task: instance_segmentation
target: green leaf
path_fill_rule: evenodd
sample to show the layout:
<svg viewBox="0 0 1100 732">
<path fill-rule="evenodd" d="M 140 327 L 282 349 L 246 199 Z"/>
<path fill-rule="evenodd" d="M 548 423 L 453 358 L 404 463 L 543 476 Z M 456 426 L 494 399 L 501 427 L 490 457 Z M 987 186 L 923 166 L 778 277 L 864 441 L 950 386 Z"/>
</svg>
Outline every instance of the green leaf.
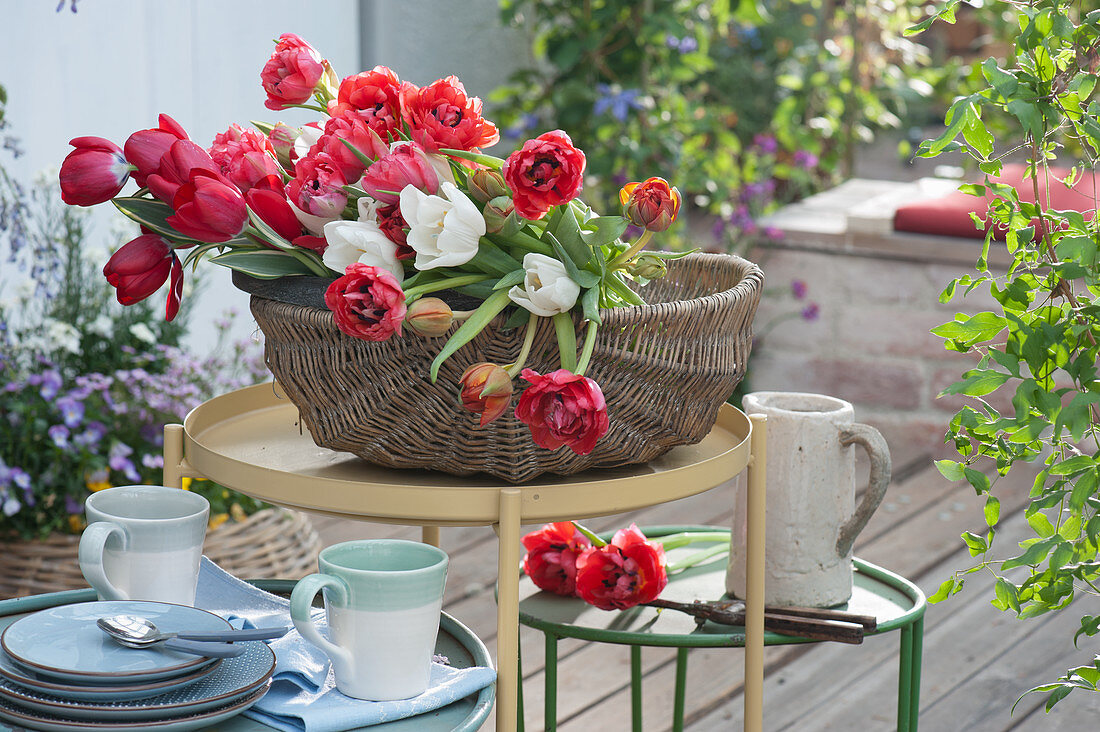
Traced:
<svg viewBox="0 0 1100 732">
<path fill-rule="evenodd" d="M 498 290 L 488 297 L 478 308 L 458 329 L 450 338 L 433 361 L 430 370 L 430 378 L 433 384 L 437 380 L 439 368 L 456 351 L 471 340 L 487 326 L 492 320 L 498 314 L 511 303 L 507 290 Z"/>
<path fill-rule="evenodd" d="M 524 282 L 526 273 L 523 268 L 519 268 L 502 277 L 498 281 L 493 287 L 494 291 L 511 287 L 520 284 Z"/>
<path fill-rule="evenodd" d="M 1045 559 L 1052 548 L 1058 543 L 1059 539 L 1057 536 L 1050 536 L 1040 541 L 1033 543 L 1027 547 L 1025 551 L 1020 555 L 1002 562 L 1001 567 L 1002 571 L 1006 571 L 1017 567 L 1026 566 L 1034 566 L 1040 563 Z"/>
<path fill-rule="evenodd" d="M 361 151 L 346 138 L 338 137 L 336 138 L 349 149 L 364 166 L 369 167 L 376 161 Z"/>
<path fill-rule="evenodd" d="M 1050 569 L 1057 571 L 1065 566 L 1072 560 L 1074 553 L 1073 544 L 1067 541 L 1064 541 L 1059 543 L 1051 554 L 1049 562 Z"/>
<path fill-rule="evenodd" d="M 952 578 L 942 582 L 936 592 L 927 598 L 929 603 L 934 604 L 943 601 L 956 592 L 956 584 L 961 588 L 962 583 Z"/>
<path fill-rule="evenodd" d="M 111 201 L 124 215 L 154 232 L 174 242 L 200 244 L 197 240 L 189 238 L 177 231 L 168 224 L 166 219 L 174 214 L 173 209 L 166 203 L 153 199 L 134 197 L 116 197 Z"/>
<path fill-rule="evenodd" d="M 922 21 L 904 30 L 904 35 L 907 36 L 915 35 L 929 28 L 937 19 L 941 19 L 950 24 L 955 24 L 955 8 L 961 0 L 949 0 Z"/>
<path fill-rule="evenodd" d="M 953 482 L 963 480 L 965 476 L 964 470 L 966 469 L 964 464 L 952 460 L 944 459 L 936 460 L 934 464 L 941 474 L 948 480 Z"/>
<path fill-rule="evenodd" d="M 967 374 L 965 379 L 946 388 L 940 395 L 959 394 L 970 396 L 984 396 L 996 390 L 1010 379 L 1011 375 L 989 370 L 970 370 Z"/>
<path fill-rule="evenodd" d="M 510 274 L 517 269 L 522 269 L 522 263 L 506 253 L 485 237 L 481 237 L 476 255 L 468 261 L 467 265 L 501 276 Z"/>
<path fill-rule="evenodd" d="M 998 67 L 996 59 L 991 57 L 985 60 L 981 66 L 983 75 L 986 79 L 1005 100 L 1010 99 L 1020 85 L 1015 75 Z"/>
<path fill-rule="evenodd" d="M 998 577 L 996 581 L 994 589 L 997 600 L 1001 605 L 1001 609 L 1011 608 L 1019 613 L 1020 607 L 1016 586 L 1006 580 L 1002 577 Z"/>
<path fill-rule="evenodd" d="M 1043 116 L 1038 104 L 1020 99 L 1014 99 L 1005 106 L 1006 110 L 1018 119 L 1028 133 L 1037 139 L 1043 135 Z"/>
<path fill-rule="evenodd" d="M 555 238 L 577 269 L 581 269 L 588 265 L 593 256 L 593 249 L 582 237 L 578 222 L 568 209 L 564 214 L 557 219 L 553 227 L 547 226 L 546 237 L 552 243 Z"/>
<path fill-rule="evenodd" d="M 975 489 L 977 494 L 979 495 L 988 491 L 990 486 L 989 478 L 985 474 L 978 470 L 968 467 L 963 470 L 966 479 Z"/>
<path fill-rule="evenodd" d="M 1049 468 L 1049 473 L 1053 475 L 1073 475 L 1094 467 L 1095 464 L 1093 458 L 1085 455 L 1080 455 L 1069 459 L 1055 463 Z"/>
<path fill-rule="evenodd" d="M 602 324 L 602 320 L 599 314 L 599 307 L 600 287 L 592 287 L 584 291 L 581 297 L 582 308 L 583 314 L 585 319 L 593 322 L 598 325 Z"/>
<path fill-rule="evenodd" d="M 1057 530 L 1046 515 L 1042 513 L 1036 512 L 1027 516 L 1028 523 L 1038 536 L 1043 538 L 1053 536 Z"/>
<path fill-rule="evenodd" d="M 1000 500 L 991 495 L 987 497 L 984 509 L 984 516 L 987 526 L 992 527 L 996 525 L 999 520 L 1000 510 Z"/>
<path fill-rule="evenodd" d="M 997 336 L 1009 323 L 1007 319 L 992 312 L 984 312 L 971 316 L 956 314 L 955 320 L 932 329 L 931 333 L 938 336 L 967 345 L 990 340 Z"/>
<path fill-rule="evenodd" d="M 499 170 L 503 167 L 504 159 L 486 154 L 454 149 L 440 149 L 439 153 L 453 157 L 467 160 L 484 165 L 495 170 Z"/>
<path fill-rule="evenodd" d="M 1069 505 L 1072 511 L 1081 511 L 1088 499 L 1096 494 L 1096 490 L 1099 482 L 1097 470 L 1095 468 L 1080 475 L 1075 483 L 1069 499 Z M 1093 529 L 1092 522 L 1090 519 L 1087 529 Z M 1095 537 L 1090 535 L 1090 541 L 1095 541 Z"/>
<path fill-rule="evenodd" d="M 622 216 L 604 216 L 594 218 L 586 222 L 586 227 L 594 224 L 594 230 L 587 233 L 586 239 L 589 246 L 594 247 L 604 246 L 613 242 L 621 237 L 630 223 Z"/>
<path fill-rule="evenodd" d="M 984 538 L 972 532 L 964 532 L 961 537 L 968 547 L 971 556 L 976 556 L 985 552 L 988 550 L 988 544 Z"/>
<path fill-rule="evenodd" d="M 251 123 L 254 127 L 260 131 L 266 136 L 270 135 L 277 125 L 260 121 L 252 120 Z"/>
<path fill-rule="evenodd" d="M 578 268 L 574 261 L 559 242 L 556 237 L 548 232 L 547 237 L 554 249 L 558 259 L 563 265 L 569 278 L 582 288 L 590 288 L 599 284 L 601 280 L 599 276 L 587 270 L 583 270 Z"/>
<path fill-rule="evenodd" d="M 278 251 L 256 249 L 258 250 L 234 250 L 212 257 L 209 261 L 261 279 L 275 279 L 286 276 L 315 275 L 311 269 L 292 255 Z"/>
</svg>

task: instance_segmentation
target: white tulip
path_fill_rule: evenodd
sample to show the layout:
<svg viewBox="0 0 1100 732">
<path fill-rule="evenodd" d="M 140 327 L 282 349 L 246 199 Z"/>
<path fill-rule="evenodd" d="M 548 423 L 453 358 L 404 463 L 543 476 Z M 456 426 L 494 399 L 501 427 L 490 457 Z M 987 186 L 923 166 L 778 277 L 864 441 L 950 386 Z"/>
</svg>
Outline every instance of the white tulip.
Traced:
<svg viewBox="0 0 1100 732">
<path fill-rule="evenodd" d="M 559 260 L 537 253 L 527 253 L 522 260 L 525 274 L 523 287 L 513 286 L 509 291 L 509 298 L 515 303 L 536 315 L 546 317 L 569 311 L 575 304 L 580 293 L 580 286 L 569 277 L 564 266 Z"/>
<path fill-rule="evenodd" d="M 325 225 L 330 222 L 340 220 L 339 216 L 329 217 L 325 217 L 317 216 L 301 210 L 293 202 L 288 200 L 288 203 L 299 222 L 312 234 L 316 236 L 322 236 Z"/>
<path fill-rule="evenodd" d="M 400 284 L 404 277 L 404 269 L 396 254 L 397 245 L 388 238 L 374 221 L 360 221 L 338 220 L 324 224 L 324 237 L 328 245 L 322 257 L 324 265 L 340 273 L 344 273 L 348 265 L 356 262 L 378 267 L 390 271 Z"/>
<path fill-rule="evenodd" d="M 416 253 L 415 266 L 419 271 L 441 267 L 452 267 L 464 264 L 477 255 L 480 237 L 486 233 L 485 221 L 477 207 L 454 184 L 444 181 L 441 185 L 440 195 L 428 195 L 409 184 L 400 192 L 400 208 L 402 216 L 411 227 L 406 242 Z"/>
<path fill-rule="evenodd" d="M 305 157 L 314 144 L 318 141 L 323 134 L 323 126 L 316 123 L 311 123 L 302 127 L 299 135 L 295 140 L 294 145 L 295 159 Z"/>
</svg>

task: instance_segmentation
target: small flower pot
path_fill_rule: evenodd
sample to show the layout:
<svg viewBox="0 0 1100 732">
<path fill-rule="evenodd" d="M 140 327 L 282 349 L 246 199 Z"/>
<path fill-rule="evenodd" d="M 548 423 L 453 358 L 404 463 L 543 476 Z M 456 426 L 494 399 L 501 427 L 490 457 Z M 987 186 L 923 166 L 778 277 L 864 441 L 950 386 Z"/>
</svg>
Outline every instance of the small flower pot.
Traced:
<svg viewBox="0 0 1100 732">
<path fill-rule="evenodd" d="M 486 473 L 513 483 L 526 482 L 544 473 L 568 475 L 592 468 L 608 468 L 650 461 L 676 446 L 697 443 L 712 429 L 719 409 L 743 377 L 751 347 L 751 326 L 762 289 L 763 273 L 755 264 L 736 256 L 697 253 L 669 263 L 668 275 L 638 290 L 649 305 L 601 310 L 602 323 L 587 375 L 600 385 L 607 401 L 610 429 L 588 455 L 578 455 L 566 446 L 552 451 L 537 447 L 511 409 L 486 427 L 478 427 L 479 416 L 461 408 L 459 379 L 467 367 L 480 361 L 509 364 L 519 355 L 525 328 L 504 330 L 505 317 L 499 317 L 445 362 L 434 385 L 428 377 L 430 365 L 450 334 L 426 339 L 410 333 L 378 343 L 341 334 L 322 301 L 327 279 L 295 277 L 263 282 L 234 273 L 234 283 L 252 295 L 251 309 L 265 337 L 265 359 L 273 374 L 299 411 L 317 445 L 354 454 L 374 464 L 395 468 L 423 468 L 459 475 Z M 559 367 L 553 325 L 541 318 L 527 366 L 543 374 Z M 518 379 L 514 402 L 526 383 Z M 577 322 L 578 340 L 583 340 L 583 326 Z"/>
</svg>

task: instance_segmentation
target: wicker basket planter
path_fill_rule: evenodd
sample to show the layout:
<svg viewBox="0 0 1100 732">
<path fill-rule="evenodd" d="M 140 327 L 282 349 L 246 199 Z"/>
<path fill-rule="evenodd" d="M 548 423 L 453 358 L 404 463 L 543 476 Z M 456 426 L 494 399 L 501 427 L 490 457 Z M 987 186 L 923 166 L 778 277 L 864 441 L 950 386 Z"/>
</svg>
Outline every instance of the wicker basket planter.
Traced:
<svg viewBox="0 0 1100 732">
<path fill-rule="evenodd" d="M 377 343 L 351 338 L 338 331 L 321 300 L 324 282 L 286 277 L 292 292 L 282 292 L 283 280 L 263 283 L 236 278 L 237 285 L 253 293 L 250 307 L 265 337 L 267 365 L 294 404 L 317 445 L 354 454 L 374 464 L 397 468 L 425 468 L 460 475 L 483 472 L 517 484 L 547 472 L 566 475 L 592 468 L 605 468 L 649 461 L 676 446 L 698 442 L 712 429 L 719 408 L 743 377 L 751 346 L 751 327 L 764 279 L 758 266 L 734 255 L 695 254 L 669 263 L 669 275 L 648 285 L 642 293 L 650 305 L 600 311 L 603 319 L 588 375 L 599 383 L 606 397 L 611 428 L 590 454 L 581 456 L 564 447 L 551 452 L 535 446 L 527 427 L 509 411 L 485 428 L 478 428 L 478 417 L 460 408 L 458 378 L 469 365 L 482 361 L 509 363 L 518 356 L 524 329 L 502 330 L 503 316 L 445 362 L 434 385 L 428 379 L 430 364 L 445 341 L 408 336 Z M 556 342 L 551 322 L 543 319 L 527 365 L 542 373 L 558 367 Z"/>
<path fill-rule="evenodd" d="M 244 579 L 265 578 L 282 578 L 297 579 L 316 570 L 316 557 L 321 548 L 321 540 L 306 515 L 280 508 L 269 508 L 257 512 L 241 523 L 227 523 L 208 533 L 204 547 L 204 554 L 229 572 Z M 0 599 L 88 587 L 77 562 L 79 535 L 55 534 L 44 540 L 32 541 L 0 542 Z"/>
</svg>

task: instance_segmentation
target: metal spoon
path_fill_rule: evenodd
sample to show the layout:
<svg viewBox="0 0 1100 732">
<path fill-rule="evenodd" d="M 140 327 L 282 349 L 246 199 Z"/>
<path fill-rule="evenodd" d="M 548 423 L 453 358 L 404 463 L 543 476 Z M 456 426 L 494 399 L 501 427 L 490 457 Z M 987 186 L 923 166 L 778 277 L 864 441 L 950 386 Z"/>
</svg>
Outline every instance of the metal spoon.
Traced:
<svg viewBox="0 0 1100 732">
<path fill-rule="evenodd" d="M 229 645 L 224 641 L 240 641 L 273 639 L 285 635 L 289 630 L 289 626 L 243 630 L 232 630 L 209 632 L 190 632 L 186 631 L 163 633 L 149 620 L 140 616 L 120 615 L 100 618 L 97 622 L 98 627 L 121 644 L 129 647 L 140 648 L 163 642 L 166 648 L 213 657 L 234 657 L 243 653 L 244 647 Z M 223 641 L 216 644 L 208 641 Z"/>
</svg>

